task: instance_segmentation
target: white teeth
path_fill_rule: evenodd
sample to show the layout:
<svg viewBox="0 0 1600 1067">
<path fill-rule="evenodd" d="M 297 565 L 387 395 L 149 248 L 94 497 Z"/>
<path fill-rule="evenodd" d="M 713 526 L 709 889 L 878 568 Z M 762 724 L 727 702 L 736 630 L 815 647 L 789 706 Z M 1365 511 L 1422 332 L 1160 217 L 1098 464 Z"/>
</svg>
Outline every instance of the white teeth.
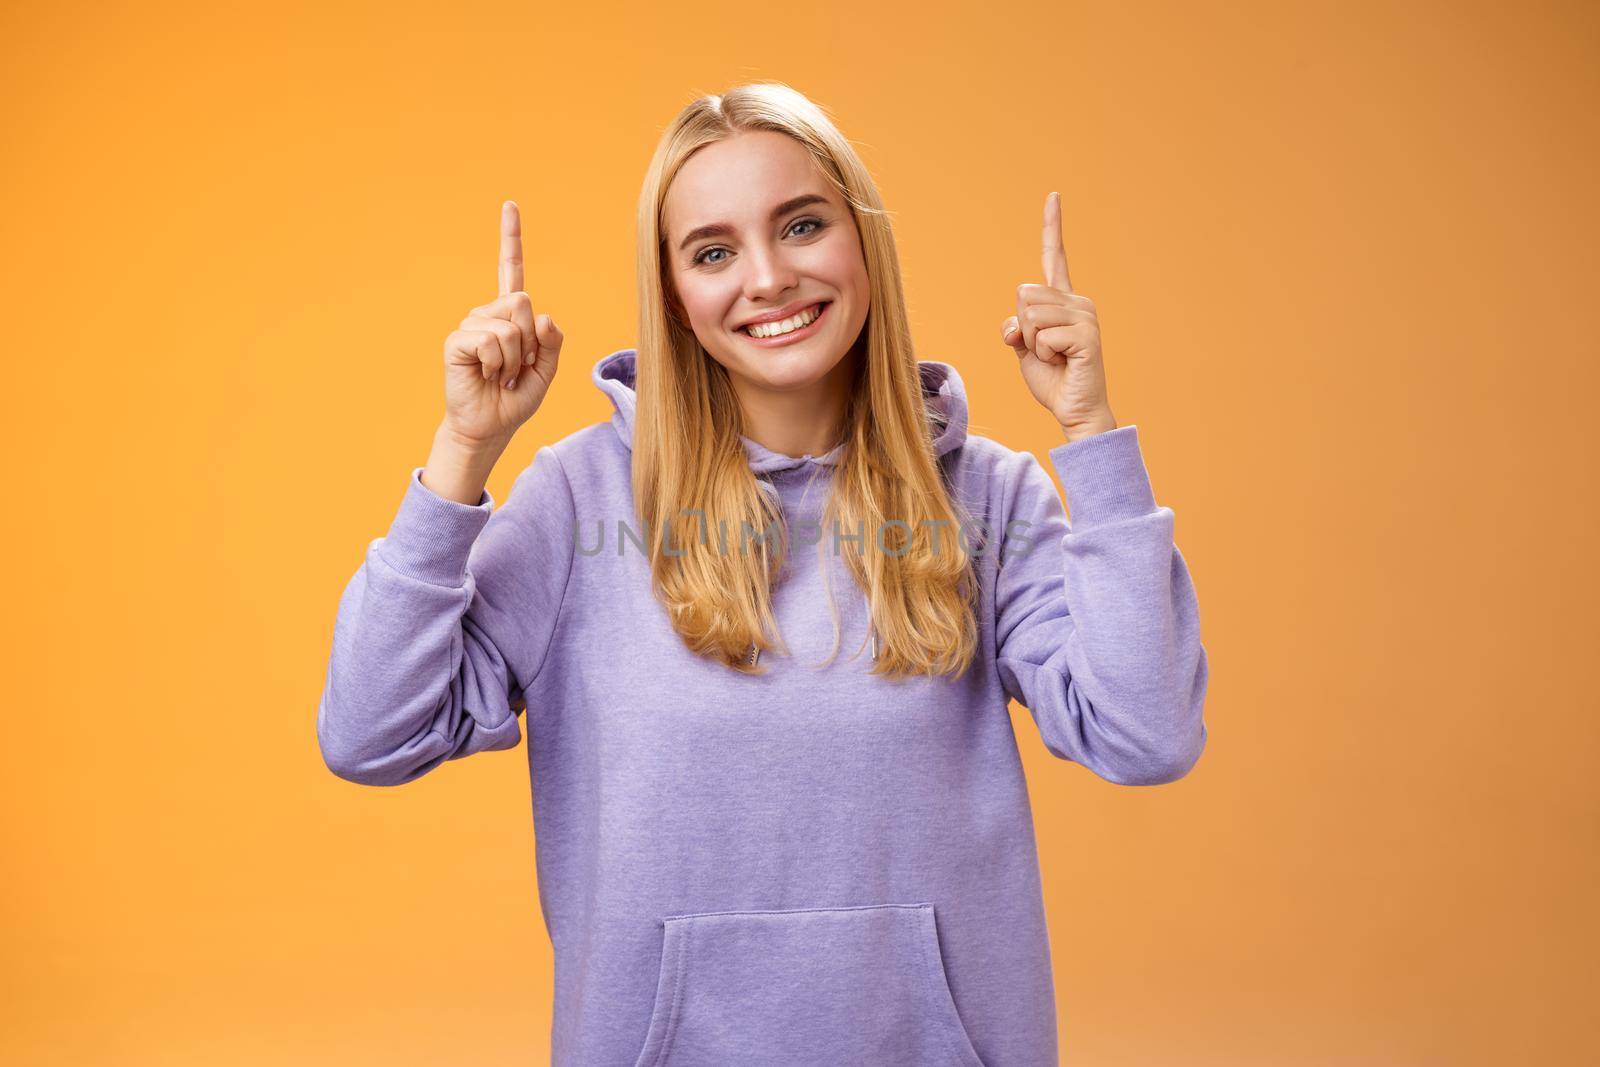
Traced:
<svg viewBox="0 0 1600 1067">
<path fill-rule="evenodd" d="M 788 333 L 807 325 L 818 317 L 821 312 L 819 304 L 788 319 L 773 323 L 752 324 L 746 330 L 754 337 L 770 337 Z"/>
</svg>

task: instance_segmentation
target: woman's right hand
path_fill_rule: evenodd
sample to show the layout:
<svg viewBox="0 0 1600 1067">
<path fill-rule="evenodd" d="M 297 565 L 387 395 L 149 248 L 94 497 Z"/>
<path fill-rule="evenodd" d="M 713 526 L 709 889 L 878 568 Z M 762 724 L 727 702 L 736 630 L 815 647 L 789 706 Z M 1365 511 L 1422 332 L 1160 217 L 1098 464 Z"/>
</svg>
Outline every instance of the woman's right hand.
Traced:
<svg viewBox="0 0 1600 1067">
<path fill-rule="evenodd" d="M 519 209 L 514 201 L 503 203 L 500 230 L 499 295 L 493 301 L 472 309 L 444 344 L 446 412 L 442 428 L 463 445 L 486 449 L 503 449 L 517 430 L 539 407 L 554 379 L 564 335 L 547 313 L 535 315 L 529 294 L 525 291 Z"/>
</svg>

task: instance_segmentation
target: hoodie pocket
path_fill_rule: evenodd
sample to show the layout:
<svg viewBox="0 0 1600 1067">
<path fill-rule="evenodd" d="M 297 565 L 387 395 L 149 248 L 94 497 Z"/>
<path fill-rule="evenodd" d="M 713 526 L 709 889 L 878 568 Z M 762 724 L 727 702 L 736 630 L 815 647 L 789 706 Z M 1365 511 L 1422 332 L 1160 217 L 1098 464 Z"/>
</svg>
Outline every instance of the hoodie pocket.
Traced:
<svg viewBox="0 0 1600 1067">
<path fill-rule="evenodd" d="M 734 1063 L 862 1065 L 908 1064 L 983 1067 L 958 1014 L 944 970 L 932 903 L 783 910 L 715 912 L 665 917 L 658 985 L 644 1044 L 634 1067 L 701 1067 Z"/>
</svg>

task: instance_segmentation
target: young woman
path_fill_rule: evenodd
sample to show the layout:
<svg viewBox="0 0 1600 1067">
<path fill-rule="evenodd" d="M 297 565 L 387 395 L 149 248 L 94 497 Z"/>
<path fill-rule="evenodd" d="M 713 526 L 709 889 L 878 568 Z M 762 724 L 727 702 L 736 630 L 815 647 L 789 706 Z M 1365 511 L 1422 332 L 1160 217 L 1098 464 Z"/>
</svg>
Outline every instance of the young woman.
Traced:
<svg viewBox="0 0 1600 1067">
<path fill-rule="evenodd" d="M 1027 706 L 1049 751 L 1118 784 L 1158 784 L 1182 777 L 1202 754 L 1207 666 L 1191 578 L 1173 540 L 1174 512 L 1155 503 L 1133 425 L 1117 427 L 1107 402 L 1094 304 L 1070 288 L 1055 194 L 1045 201 L 1043 284 L 1023 284 L 1002 330 L 1025 384 L 1066 438 L 1048 453 L 1071 507 L 1071 526 L 1050 477 L 1034 457 L 968 431 L 964 383 L 951 364 L 915 359 L 889 218 L 858 156 L 822 110 L 785 85 L 755 84 L 694 101 L 662 135 L 639 199 L 639 345 L 601 358 L 591 377 L 616 408 L 612 417 L 539 449 L 498 511 L 484 484 L 515 432 L 538 408 L 556 372 L 563 334 L 524 292 L 519 213 L 502 208 L 500 295 L 470 312 L 445 344 L 446 410 L 426 466 L 415 468 L 387 536 L 374 540 L 340 601 L 317 731 L 326 764 L 342 778 L 380 786 L 408 782 L 449 760 L 517 745 L 525 712 L 541 902 L 555 954 L 554 1062 L 589 1065 L 1054 1065 L 1058 1058 L 1051 961 L 1031 813 L 1007 700 Z"/>
</svg>

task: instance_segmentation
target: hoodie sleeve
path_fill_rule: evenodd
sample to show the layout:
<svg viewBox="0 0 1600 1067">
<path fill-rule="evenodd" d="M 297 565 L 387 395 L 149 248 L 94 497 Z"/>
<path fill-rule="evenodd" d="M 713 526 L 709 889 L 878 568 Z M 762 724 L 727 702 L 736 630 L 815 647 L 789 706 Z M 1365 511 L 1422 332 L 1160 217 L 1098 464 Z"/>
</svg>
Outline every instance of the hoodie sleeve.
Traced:
<svg viewBox="0 0 1600 1067">
<path fill-rule="evenodd" d="M 1197 598 L 1187 567 L 1174 542 L 1174 511 L 1156 504 L 1133 424 L 1058 446 L 1049 452 L 1073 513 L 1069 524 L 1054 484 L 1032 453 L 1018 453 L 996 584 L 997 667 L 1006 693 L 1030 710 L 1048 750 L 1120 785 L 1153 785 L 1180 779 L 1196 764 L 1208 737 L 1202 714 L 1209 668 L 1200 637 Z"/>
<path fill-rule="evenodd" d="M 506 504 L 497 510 L 487 490 L 476 506 L 441 498 L 421 482 L 422 467 L 413 468 L 402 502 L 386 536 L 370 542 L 363 562 L 343 591 L 334 624 L 332 650 L 317 718 L 317 736 L 325 763 L 336 776 L 365 785 L 399 785 L 416 779 L 448 759 L 514 747 L 521 738 L 518 714 L 525 709 L 524 690 L 539 671 L 553 635 L 573 556 L 573 498 L 554 450 L 544 447 L 516 479 Z"/>
</svg>

